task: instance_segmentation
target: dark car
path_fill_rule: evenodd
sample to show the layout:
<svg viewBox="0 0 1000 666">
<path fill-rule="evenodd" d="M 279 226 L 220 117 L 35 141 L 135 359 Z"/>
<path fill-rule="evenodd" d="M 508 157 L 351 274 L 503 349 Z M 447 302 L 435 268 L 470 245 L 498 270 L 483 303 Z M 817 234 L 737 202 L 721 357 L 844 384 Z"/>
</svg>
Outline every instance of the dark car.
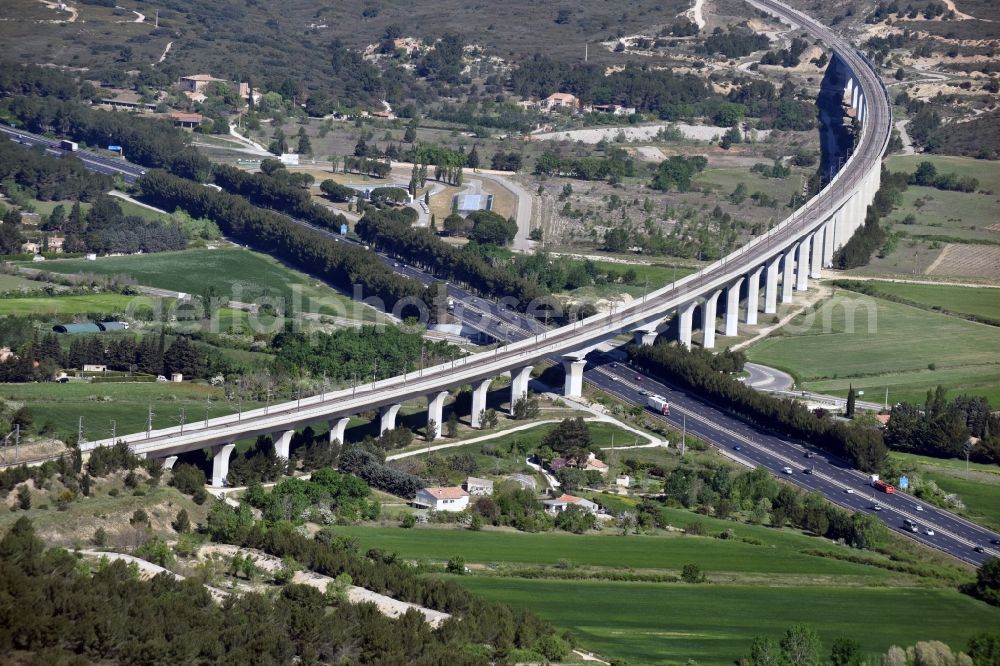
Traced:
<svg viewBox="0 0 1000 666">
<path fill-rule="evenodd" d="M 806 452 L 805 457 L 808 458 L 813 458 L 815 455 L 816 454 L 810 451 L 808 452 Z"/>
<path fill-rule="evenodd" d="M 733 447 L 735 451 L 740 451 L 742 450 L 742 446 L 740 445 L 736 445 Z"/>
<path fill-rule="evenodd" d="M 984 553 L 985 551 L 984 547 L 979 545 L 973 546 L 973 550 L 978 553 Z"/>
<path fill-rule="evenodd" d="M 804 475 L 805 474 L 810 475 L 814 474 L 812 468 L 807 468 L 803 470 Z"/>
<path fill-rule="evenodd" d="M 635 381 L 642 381 L 642 376 L 640 375 L 635 375 Z"/>
<path fill-rule="evenodd" d="M 991 539 L 990 543 L 993 545 L 1000 545 L 1000 539 Z"/>
</svg>

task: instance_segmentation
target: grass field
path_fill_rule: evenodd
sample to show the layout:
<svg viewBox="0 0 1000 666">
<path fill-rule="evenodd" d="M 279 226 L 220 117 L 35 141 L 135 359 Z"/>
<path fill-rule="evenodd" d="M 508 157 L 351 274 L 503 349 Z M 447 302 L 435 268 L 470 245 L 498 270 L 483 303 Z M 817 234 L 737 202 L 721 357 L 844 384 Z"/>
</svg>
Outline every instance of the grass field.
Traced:
<svg viewBox="0 0 1000 666">
<path fill-rule="evenodd" d="M 40 290 L 47 286 L 54 286 L 49 283 L 29 279 L 15 275 L 5 274 L 0 274 L 0 293 L 16 291 L 33 291 Z M 57 290 L 63 287 L 55 286 Z"/>
<path fill-rule="evenodd" d="M 905 156 L 899 155 L 890 157 L 885 160 L 885 164 L 890 171 L 901 171 L 909 173 L 914 173 L 921 162 L 928 161 L 934 164 L 939 174 L 954 172 L 959 176 L 971 176 L 979 180 L 979 190 L 1000 192 L 1000 164 L 989 160 L 981 160 L 963 157 L 926 155 L 922 154 Z"/>
<path fill-rule="evenodd" d="M 922 476 L 936 482 L 945 492 L 958 494 L 967 509 L 959 512 L 970 519 L 995 529 L 1000 529 L 1000 465 L 991 465 L 972 463 L 957 459 L 946 460 L 923 456 L 893 452 L 892 457 L 901 461 L 906 469 L 914 469 Z"/>
<path fill-rule="evenodd" d="M 84 314 L 91 313 L 100 314 L 123 313 L 132 308 L 149 308 L 152 303 L 151 298 L 144 296 L 132 296 L 117 294 L 92 294 L 94 295 L 50 296 L 0 299 L 0 315 L 22 315 Z M 35 285 L 42 286 L 42 282 Z"/>
<path fill-rule="evenodd" d="M 766 178 L 757 173 L 751 172 L 747 167 L 737 167 L 733 168 L 709 168 L 698 175 L 692 180 L 703 189 L 715 189 L 726 195 L 734 191 L 739 183 L 744 183 L 747 188 L 747 196 L 759 191 L 777 199 L 780 206 L 784 207 L 789 203 L 792 194 L 800 190 L 802 185 L 801 175 L 795 172 L 783 179 Z M 788 213 L 775 208 L 776 219 L 782 218 Z M 748 198 L 743 206 L 753 206 L 754 202 Z M 762 157 L 761 162 L 768 163 Z"/>
<path fill-rule="evenodd" d="M 963 314 L 978 315 L 1000 320 L 1000 289 L 977 288 L 931 284 L 919 284 L 883 281 L 874 281 L 867 284 L 881 292 L 912 301 L 932 308 L 945 309 L 949 311 Z"/>
<path fill-rule="evenodd" d="M 179 383 L 92 383 L 70 383 L 4 384 L 0 389 L 0 399 L 17 404 L 30 405 L 36 426 L 51 422 L 55 425 L 58 433 L 76 432 L 80 417 L 84 418 L 84 435 L 89 440 L 110 437 L 111 421 L 115 419 L 118 434 L 145 430 L 148 410 L 151 404 L 155 413 L 153 428 L 164 428 L 178 424 L 182 408 L 188 423 L 205 418 L 206 401 L 210 400 L 210 418 L 235 412 L 238 406 L 225 400 L 222 388 L 199 384 Z M 254 405 L 244 401 L 243 409 L 251 409 Z"/>
<path fill-rule="evenodd" d="M 751 360 L 784 369 L 794 374 L 802 386 L 816 391 L 846 394 L 848 385 L 869 390 L 872 400 L 879 400 L 889 386 L 891 402 L 916 399 L 922 401 L 927 389 L 941 384 L 950 389 L 996 398 L 1000 395 L 1000 332 L 997 328 L 879 299 L 853 294 L 849 296 L 839 295 L 823 303 L 818 310 L 805 313 L 783 329 L 783 335 L 770 337 L 753 346 L 747 354 Z"/>
<path fill-rule="evenodd" d="M 689 537 L 678 534 L 650 536 L 620 536 L 612 529 L 606 534 L 574 535 L 562 532 L 534 534 L 504 531 L 471 532 L 463 529 L 429 527 L 412 529 L 353 527 L 338 528 L 338 532 L 356 537 L 364 548 L 374 547 L 397 553 L 406 559 L 443 561 L 454 556 L 462 556 L 467 562 L 480 564 L 503 563 L 554 565 L 562 558 L 575 565 L 616 568 L 680 571 L 686 563 L 696 562 L 709 573 L 721 572 L 863 577 L 871 580 L 887 577 L 889 572 L 872 567 L 804 554 L 798 551 L 810 548 L 835 549 L 829 542 L 791 532 L 729 523 L 724 526 L 735 528 L 737 536 L 751 536 L 765 542 L 762 546 L 711 537 Z M 701 518 L 688 512 L 679 512 L 678 527 Z"/>
<path fill-rule="evenodd" d="M 788 626 L 805 622 L 818 631 L 827 651 L 835 638 L 850 637 L 858 640 L 866 653 L 883 652 L 892 645 L 911 645 L 917 641 L 938 639 L 962 650 L 971 635 L 1000 623 L 1000 608 L 990 607 L 952 590 L 880 588 L 846 589 L 834 586 L 776 587 L 625 583 L 593 581 L 522 580 L 481 576 L 471 576 L 458 579 L 467 588 L 489 599 L 527 608 L 561 628 L 571 629 L 584 648 L 643 664 L 682 663 L 691 658 L 700 664 L 729 664 L 747 653 L 753 636 L 764 634 L 778 639 Z"/>
<path fill-rule="evenodd" d="M 277 296 L 298 304 L 298 311 L 316 312 L 368 321 L 375 321 L 374 311 L 352 301 L 331 288 L 262 254 L 241 248 L 230 247 L 217 249 L 201 249 L 136 256 L 102 258 L 97 261 L 73 260 L 48 261 L 45 265 L 46 270 L 59 273 L 129 274 L 141 285 L 201 295 L 209 284 L 219 293 L 237 301 L 250 302 L 264 295 Z"/>
</svg>

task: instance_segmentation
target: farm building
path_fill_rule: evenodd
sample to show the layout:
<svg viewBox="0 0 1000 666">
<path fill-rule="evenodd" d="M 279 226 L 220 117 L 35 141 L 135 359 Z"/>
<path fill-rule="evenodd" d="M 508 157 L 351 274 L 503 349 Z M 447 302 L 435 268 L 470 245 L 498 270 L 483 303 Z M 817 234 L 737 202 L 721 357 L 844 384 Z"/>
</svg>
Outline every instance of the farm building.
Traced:
<svg viewBox="0 0 1000 666">
<path fill-rule="evenodd" d="M 128 322 L 109 322 L 93 322 L 73 324 L 61 324 L 53 326 L 53 331 L 57 333 L 68 334 L 83 334 L 107 332 L 121 331 L 128 330 L 129 326 Z"/>
<path fill-rule="evenodd" d="M 479 478 L 470 476 L 467 480 L 466 485 L 466 489 L 469 494 L 475 496 L 488 496 L 493 494 L 494 484 L 492 480 Z"/>
</svg>

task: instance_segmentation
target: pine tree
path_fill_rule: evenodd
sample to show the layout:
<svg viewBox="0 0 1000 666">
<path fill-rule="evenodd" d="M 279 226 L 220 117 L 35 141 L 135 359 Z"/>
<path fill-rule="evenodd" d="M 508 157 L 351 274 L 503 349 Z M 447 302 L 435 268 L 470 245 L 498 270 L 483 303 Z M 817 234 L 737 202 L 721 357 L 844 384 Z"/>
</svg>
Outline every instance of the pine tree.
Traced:
<svg viewBox="0 0 1000 666">
<path fill-rule="evenodd" d="M 856 395 L 852 385 L 849 388 L 846 405 L 845 414 L 848 418 L 853 418 L 855 413 L 855 407 Z"/>
</svg>

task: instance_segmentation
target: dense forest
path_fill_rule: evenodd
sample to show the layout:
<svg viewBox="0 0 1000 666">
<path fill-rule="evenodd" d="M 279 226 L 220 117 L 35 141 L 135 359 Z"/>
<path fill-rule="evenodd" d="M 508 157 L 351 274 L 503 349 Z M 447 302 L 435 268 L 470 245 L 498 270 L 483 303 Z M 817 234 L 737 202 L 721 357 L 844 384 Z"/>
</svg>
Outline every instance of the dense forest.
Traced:
<svg viewBox="0 0 1000 666">
<path fill-rule="evenodd" d="M 144 582 L 126 562 L 100 563 L 90 572 L 69 551 L 46 548 L 29 520 L 21 517 L 0 541 L 0 652 L 31 652 L 43 663 L 78 663 L 72 659 L 122 663 L 307 663 L 430 664 L 474 665 L 503 661 L 520 648 L 539 648 L 534 657 L 560 657 L 569 650 L 552 629 L 530 614 L 478 601 L 453 583 L 418 578 L 387 556 L 374 552 L 362 557 L 342 540 L 310 541 L 287 530 L 238 529 L 243 541 L 276 554 L 294 556 L 302 563 L 331 576 L 349 570 L 354 581 L 378 589 L 391 589 L 401 597 L 415 597 L 461 616 L 433 631 L 414 610 L 397 619 L 387 618 L 370 605 L 348 603 L 308 586 L 288 584 L 276 595 L 245 593 L 218 604 L 198 580 L 178 580 L 164 573 Z M 227 531 L 215 518 L 212 534 L 220 536 Z"/>
<path fill-rule="evenodd" d="M 717 356 L 700 349 L 690 351 L 672 344 L 658 344 L 651 346 L 628 346 L 628 352 L 632 363 L 655 376 L 667 378 L 670 383 L 696 392 L 729 411 L 752 423 L 786 432 L 849 460 L 852 465 L 865 472 L 878 472 L 885 463 L 887 451 L 881 432 L 877 429 L 858 424 L 838 422 L 810 411 L 800 402 L 763 394 L 744 384 L 731 375 L 719 371 L 718 364 L 725 361 L 726 352 Z"/>
<path fill-rule="evenodd" d="M 87 202 L 92 201 L 112 187 L 112 179 L 108 176 L 86 170 L 82 163 L 71 155 L 58 159 L 35 149 L 28 149 L 5 139 L 0 144 L 0 182 L 12 180 L 30 197 L 43 201 L 76 200 Z"/>
</svg>

